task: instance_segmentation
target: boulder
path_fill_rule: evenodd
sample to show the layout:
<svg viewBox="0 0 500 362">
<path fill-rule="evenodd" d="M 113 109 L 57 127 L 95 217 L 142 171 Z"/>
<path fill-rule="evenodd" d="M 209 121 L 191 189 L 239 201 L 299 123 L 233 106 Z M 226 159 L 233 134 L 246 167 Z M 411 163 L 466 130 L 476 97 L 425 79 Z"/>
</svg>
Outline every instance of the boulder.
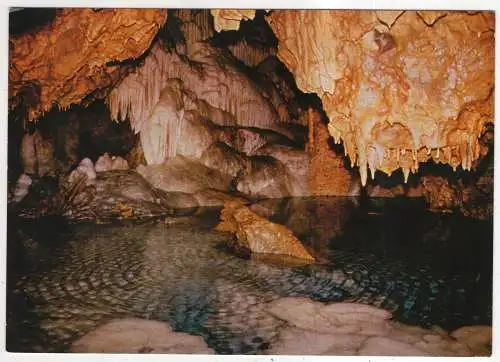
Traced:
<svg viewBox="0 0 500 362">
<path fill-rule="evenodd" d="M 240 173 L 236 179 L 236 187 L 239 192 L 254 198 L 279 198 L 291 196 L 294 188 L 293 179 L 289 174 L 287 169 L 280 161 L 268 156 L 253 156 L 249 165 L 243 170 Z"/>
<path fill-rule="evenodd" d="M 169 192 L 174 191 L 188 193 L 192 194 L 204 189 L 211 188 L 221 191 L 226 191 L 230 188 L 231 177 L 222 173 L 217 170 L 208 167 L 195 160 L 181 156 L 177 156 L 168 160 L 163 164 L 146 166 L 142 165 L 138 165 L 137 172 L 156 188 Z"/>
<path fill-rule="evenodd" d="M 235 249 L 241 249 L 256 253 L 282 254 L 305 260 L 314 261 L 314 257 L 309 253 L 291 231 L 282 225 L 275 224 L 257 215 L 241 203 L 236 201 L 232 201 L 224 204 L 224 208 L 221 213 L 221 221 L 216 230 L 232 232 L 236 236 L 235 245 Z"/>
<path fill-rule="evenodd" d="M 268 303 L 266 311 L 274 317 L 284 322 L 278 332 L 278 336 L 267 353 L 276 354 L 357 355 L 410 356 L 464 356 L 487 355 L 491 353 L 491 326 L 471 326 L 463 327 L 450 334 L 440 328 L 427 329 L 417 326 L 406 325 L 392 320 L 392 315 L 388 311 L 364 304 L 343 302 L 326 304 L 301 297 L 286 297 Z"/>
<path fill-rule="evenodd" d="M 186 333 L 174 332 L 168 324 L 163 322 L 132 318 L 112 320 L 85 335 L 72 344 L 70 348 L 70 352 L 77 353 L 151 353 L 155 354 L 159 353 L 178 354 L 214 354 L 213 350 L 207 346 L 206 342 L 199 336 L 191 335 Z"/>
</svg>

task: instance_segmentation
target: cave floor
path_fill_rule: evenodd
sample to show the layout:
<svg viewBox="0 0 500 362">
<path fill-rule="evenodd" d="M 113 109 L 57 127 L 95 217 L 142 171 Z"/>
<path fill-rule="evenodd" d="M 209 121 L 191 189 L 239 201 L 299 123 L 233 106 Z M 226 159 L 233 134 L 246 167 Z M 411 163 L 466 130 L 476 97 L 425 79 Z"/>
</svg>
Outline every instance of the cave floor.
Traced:
<svg viewBox="0 0 500 362">
<path fill-rule="evenodd" d="M 449 331 L 464 325 L 481 324 L 491 325 L 493 253 L 493 221 L 478 221 L 451 214 L 434 214 L 427 211 L 422 201 L 406 199 L 374 199 L 363 202 L 353 198 L 322 197 L 267 200 L 252 206 L 252 210 L 290 228 L 319 261 L 313 265 L 291 266 L 234 255 L 221 247 L 231 236 L 213 229 L 217 222 L 220 209 L 208 209 L 196 216 L 173 219 L 158 219 L 141 222 L 124 221 L 105 224 L 82 223 L 70 224 L 55 218 L 26 221 L 8 217 L 7 350 L 11 352 L 66 352 L 73 341 L 110 319 L 136 317 L 169 322 L 174 330 L 200 335 L 216 353 L 230 354 L 264 353 L 275 337 L 276 321 L 265 317 L 265 304 L 284 296 L 306 296 L 323 302 L 349 300 L 380 306 L 392 312 L 397 320 L 426 327 L 437 325 Z"/>
</svg>

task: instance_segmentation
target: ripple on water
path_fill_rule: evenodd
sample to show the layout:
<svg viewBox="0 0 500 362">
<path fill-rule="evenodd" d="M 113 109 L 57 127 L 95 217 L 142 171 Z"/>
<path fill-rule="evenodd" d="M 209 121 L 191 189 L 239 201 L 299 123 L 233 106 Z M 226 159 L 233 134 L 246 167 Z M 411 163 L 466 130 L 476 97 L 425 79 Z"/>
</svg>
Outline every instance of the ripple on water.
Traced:
<svg viewBox="0 0 500 362">
<path fill-rule="evenodd" d="M 56 245 L 35 262 L 20 272 L 19 280 L 14 284 L 32 302 L 12 314 L 20 337 L 17 348 L 28 351 L 65 351 L 72 341 L 110 319 L 124 317 L 148 318 L 169 322 L 174 329 L 202 335 L 210 346 L 220 353 L 255 353 L 264 351 L 276 337 L 276 331 L 282 322 L 265 312 L 265 304 L 282 296 L 307 296 L 323 301 L 356 300 L 400 312 L 395 314 L 402 320 L 443 325 L 443 319 L 466 322 L 471 291 L 468 276 L 450 276 L 437 274 L 429 267 L 358 250 L 333 248 L 320 249 L 322 263 L 294 268 L 261 263 L 231 255 L 216 246 L 232 237 L 199 225 L 171 225 L 151 222 L 143 225 L 75 225 L 67 242 Z M 488 320 L 488 311 L 481 311 L 483 320 Z M 27 327 L 22 318 L 32 322 L 33 326 Z"/>
</svg>

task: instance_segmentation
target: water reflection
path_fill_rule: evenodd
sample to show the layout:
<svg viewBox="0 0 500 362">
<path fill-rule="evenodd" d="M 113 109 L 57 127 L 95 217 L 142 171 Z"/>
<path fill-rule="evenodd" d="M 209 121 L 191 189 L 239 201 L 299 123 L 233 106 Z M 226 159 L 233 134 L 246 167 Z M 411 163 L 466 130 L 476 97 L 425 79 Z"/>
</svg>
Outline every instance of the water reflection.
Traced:
<svg viewBox="0 0 500 362">
<path fill-rule="evenodd" d="M 320 258 L 316 265 L 293 266 L 255 257 L 242 259 L 219 247 L 232 236 L 212 230 L 218 219 L 218 211 L 210 211 L 187 223 L 165 223 L 162 219 L 139 224 L 80 224 L 64 229 L 52 225 L 50 233 L 43 229 L 48 223 L 13 225 L 9 228 L 8 338 L 7 349 L 11 351 L 64 351 L 73 340 L 109 319 L 129 316 L 168 321 L 174 329 L 202 335 L 218 353 L 257 353 L 274 339 L 277 321 L 264 314 L 264 303 L 285 295 L 302 295 L 321 300 L 357 300 L 394 310 L 397 317 L 405 322 L 431 326 L 435 324 L 451 329 L 464 324 L 491 323 L 492 224 L 448 215 L 429 214 L 419 203 L 408 200 L 389 200 L 361 207 L 355 200 L 347 198 L 304 198 L 267 201 L 251 207 L 254 211 L 290 228 Z"/>
</svg>

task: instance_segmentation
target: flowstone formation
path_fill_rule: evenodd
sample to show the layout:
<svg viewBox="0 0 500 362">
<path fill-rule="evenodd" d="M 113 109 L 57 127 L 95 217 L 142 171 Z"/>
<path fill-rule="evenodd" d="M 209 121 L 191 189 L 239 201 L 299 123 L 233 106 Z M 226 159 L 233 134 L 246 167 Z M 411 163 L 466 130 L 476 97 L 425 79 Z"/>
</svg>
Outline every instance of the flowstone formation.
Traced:
<svg viewBox="0 0 500 362">
<path fill-rule="evenodd" d="M 115 84 L 122 77 L 130 71 L 129 67 L 120 67 L 121 62 L 141 56 L 150 46 L 160 27 L 166 20 L 166 10 L 120 9 L 60 9 L 53 21 L 46 25 L 39 31 L 26 33 L 9 39 L 9 103 L 11 107 L 21 104 L 25 107 L 27 120 L 36 120 L 55 105 L 63 109 L 80 102 L 90 93 Z"/>
<path fill-rule="evenodd" d="M 470 171 L 475 161 L 487 152 L 477 141 L 487 123 L 493 121 L 494 45 L 494 12 L 370 11 L 274 11 L 266 18 L 279 41 L 278 57 L 293 73 L 300 89 L 305 92 L 315 92 L 321 99 L 329 120 L 328 129 L 335 142 L 342 142 L 352 165 L 359 166 L 361 181 L 365 186 L 369 170 L 373 179 L 376 169 L 389 174 L 401 168 L 406 182 L 410 172 L 417 172 L 420 163 L 432 158 L 435 162 L 449 164 L 455 170 L 458 166 Z"/>
</svg>

